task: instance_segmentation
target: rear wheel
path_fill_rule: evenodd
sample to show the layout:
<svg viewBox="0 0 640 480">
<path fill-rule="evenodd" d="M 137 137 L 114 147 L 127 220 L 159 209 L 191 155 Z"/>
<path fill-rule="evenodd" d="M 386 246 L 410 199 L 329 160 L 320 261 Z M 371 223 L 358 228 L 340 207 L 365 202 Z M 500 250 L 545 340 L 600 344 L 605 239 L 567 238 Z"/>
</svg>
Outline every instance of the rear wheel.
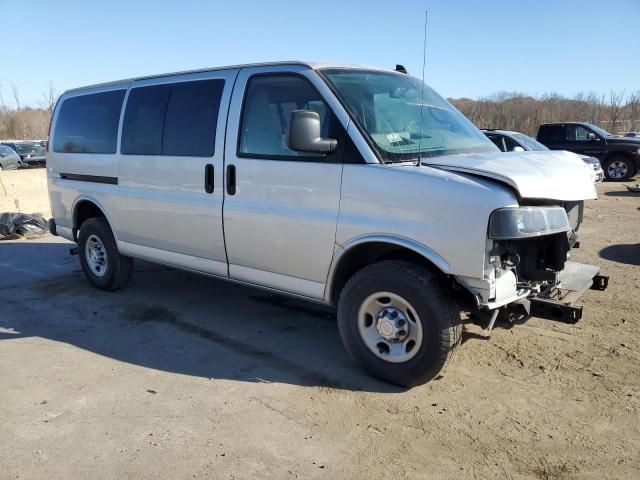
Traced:
<svg viewBox="0 0 640 480">
<path fill-rule="evenodd" d="M 88 280 L 96 287 L 103 290 L 114 290 L 124 287 L 130 280 L 133 270 L 133 259 L 119 253 L 113 234 L 105 218 L 90 218 L 83 223 L 80 230 L 78 241 L 81 267 Z"/>
<path fill-rule="evenodd" d="M 614 181 L 628 181 L 635 173 L 635 167 L 634 163 L 630 158 L 622 156 L 617 156 L 606 161 L 604 168 L 604 172 L 607 179 Z"/>
<path fill-rule="evenodd" d="M 349 280 L 341 293 L 338 306 L 338 325 L 343 342 L 350 355 L 370 374 L 390 383 L 407 387 L 422 384 L 435 377 L 442 369 L 461 336 L 461 328 L 459 310 L 449 291 L 441 285 L 440 279 L 432 272 L 421 266 L 403 261 L 384 261 L 366 267 L 358 272 Z"/>
</svg>

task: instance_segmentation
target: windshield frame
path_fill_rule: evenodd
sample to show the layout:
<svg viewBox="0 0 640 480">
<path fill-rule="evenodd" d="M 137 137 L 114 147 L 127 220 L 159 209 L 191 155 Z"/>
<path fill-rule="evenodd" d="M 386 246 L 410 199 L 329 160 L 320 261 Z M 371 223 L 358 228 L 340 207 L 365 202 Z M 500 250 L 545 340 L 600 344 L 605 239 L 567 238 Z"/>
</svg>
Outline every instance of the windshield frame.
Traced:
<svg viewBox="0 0 640 480">
<path fill-rule="evenodd" d="M 479 133 L 478 139 L 485 139 L 487 143 L 481 142 L 479 148 L 471 147 L 452 148 L 444 150 L 426 150 L 422 149 L 416 152 L 398 153 L 389 151 L 378 145 L 368 130 L 354 113 L 335 85 L 329 78 L 328 74 L 345 72 L 363 74 L 373 74 L 406 76 L 406 74 L 393 71 L 370 68 L 336 67 L 327 67 L 315 70 L 348 114 L 350 119 L 356 126 L 362 137 L 369 146 L 379 162 L 384 164 L 389 163 L 402 163 L 415 162 L 419 159 L 423 163 L 428 163 L 432 158 L 463 154 L 486 153 L 496 153 L 500 150 L 465 116 L 443 97 L 425 83 L 425 87 L 429 88 L 450 107 L 449 112 L 459 115 Z M 424 98 L 425 106 L 428 100 Z M 446 152 L 441 155 L 437 152 Z M 415 80 L 422 81 L 413 76 Z"/>
</svg>

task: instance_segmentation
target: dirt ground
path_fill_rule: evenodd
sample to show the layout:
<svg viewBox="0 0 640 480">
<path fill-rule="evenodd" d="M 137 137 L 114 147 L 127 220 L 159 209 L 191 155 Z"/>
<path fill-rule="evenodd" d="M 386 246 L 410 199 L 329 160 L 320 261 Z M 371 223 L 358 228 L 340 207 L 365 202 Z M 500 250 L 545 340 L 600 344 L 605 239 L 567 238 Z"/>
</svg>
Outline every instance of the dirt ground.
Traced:
<svg viewBox="0 0 640 480">
<path fill-rule="evenodd" d="M 640 196 L 628 193 L 622 184 L 606 183 L 599 186 L 600 199 L 586 203 L 581 248 L 573 251 L 573 260 L 599 264 L 611 280 L 607 292 L 589 291 L 583 299 L 584 319 L 574 326 L 534 318 L 510 329 L 499 324 L 489 341 L 474 338 L 479 326 L 466 324 L 464 339 L 441 377 L 424 386 L 403 391 L 370 379 L 353 366 L 341 346 L 332 312 L 255 290 L 138 261 L 133 281 L 123 292 L 105 293 L 90 288 L 80 273 L 77 258 L 68 256 L 69 243 L 48 235 L 41 240 L 0 243 L 0 478 L 192 478 L 249 479 L 261 478 L 464 479 L 631 479 L 640 477 Z M 34 208 L 46 214 L 45 170 L 5 172 L 2 177 L 23 211 Z M 3 199 L 0 186 L 0 211 L 13 208 L 13 198 Z"/>
</svg>

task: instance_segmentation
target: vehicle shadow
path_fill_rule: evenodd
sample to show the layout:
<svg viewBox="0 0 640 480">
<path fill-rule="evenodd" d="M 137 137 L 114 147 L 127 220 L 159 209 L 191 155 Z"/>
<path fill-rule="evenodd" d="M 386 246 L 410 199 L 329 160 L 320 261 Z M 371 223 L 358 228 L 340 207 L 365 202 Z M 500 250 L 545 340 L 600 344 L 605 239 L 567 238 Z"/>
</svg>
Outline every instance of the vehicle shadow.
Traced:
<svg viewBox="0 0 640 480">
<path fill-rule="evenodd" d="M 208 277 L 138 261 L 132 282 L 127 288 L 114 292 L 102 292 L 91 287 L 81 273 L 77 257 L 68 257 L 69 244 L 40 242 L 19 242 L 0 245 L 0 293 L 3 314 L 0 318 L 0 342 L 27 337 L 39 337 L 67 343 L 104 356 L 143 367 L 199 377 L 254 382 L 271 382 L 362 391 L 397 392 L 402 390 L 369 377 L 353 363 L 344 350 L 338 332 L 334 312 L 327 308 Z"/>
<path fill-rule="evenodd" d="M 633 265 L 640 265 L 640 243 L 636 244 L 621 244 L 608 246 L 599 251 L 599 255 L 604 259 L 620 263 L 623 263 Z"/>
<path fill-rule="evenodd" d="M 610 191 L 604 192 L 605 197 L 606 196 L 615 197 L 633 197 L 640 198 L 640 193 L 628 191 L 629 190 L 626 190 L 622 191 Z"/>
</svg>

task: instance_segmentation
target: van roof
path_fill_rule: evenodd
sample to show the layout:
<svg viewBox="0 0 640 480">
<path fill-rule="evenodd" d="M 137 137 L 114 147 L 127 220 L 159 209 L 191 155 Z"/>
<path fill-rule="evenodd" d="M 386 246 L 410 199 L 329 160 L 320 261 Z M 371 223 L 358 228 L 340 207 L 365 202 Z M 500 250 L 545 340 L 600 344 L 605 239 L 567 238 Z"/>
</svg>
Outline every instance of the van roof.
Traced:
<svg viewBox="0 0 640 480">
<path fill-rule="evenodd" d="M 304 66 L 312 69 L 333 68 L 345 68 L 362 69 L 386 71 L 392 71 L 392 69 L 385 69 L 365 65 L 330 62 L 292 61 L 279 61 L 277 62 L 251 63 L 207 68 L 143 76 L 124 79 L 96 84 L 68 89 L 63 94 L 89 89 L 109 86 L 136 81 L 165 77 L 215 71 L 267 66 L 295 65 Z"/>
</svg>

